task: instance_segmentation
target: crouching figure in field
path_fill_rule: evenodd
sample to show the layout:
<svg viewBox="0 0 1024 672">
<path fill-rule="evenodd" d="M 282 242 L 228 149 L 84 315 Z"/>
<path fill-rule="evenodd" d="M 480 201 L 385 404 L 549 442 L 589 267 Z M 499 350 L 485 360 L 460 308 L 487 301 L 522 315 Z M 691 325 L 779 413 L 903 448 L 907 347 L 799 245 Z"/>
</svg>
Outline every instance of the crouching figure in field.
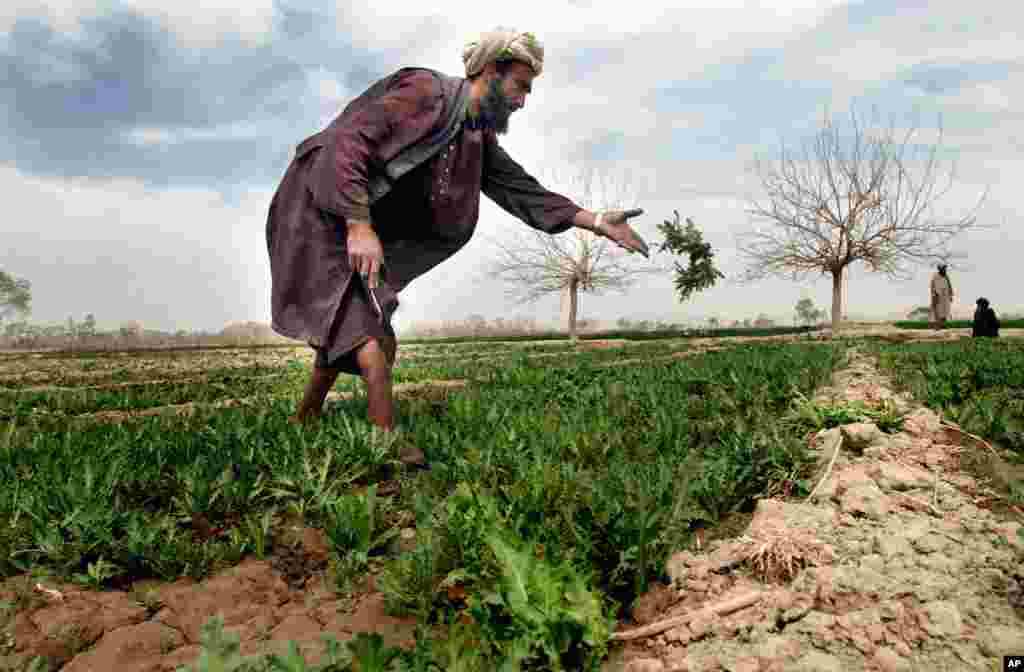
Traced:
<svg viewBox="0 0 1024 672">
<path fill-rule="evenodd" d="M 999 333 L 1000 323 L 994 311 L 990 306 L 989 301 L 983 297 L 976 300 L 977 307 L 974 315 L 972 331 L 972 337 L 998 337 Z"/>
</svg>

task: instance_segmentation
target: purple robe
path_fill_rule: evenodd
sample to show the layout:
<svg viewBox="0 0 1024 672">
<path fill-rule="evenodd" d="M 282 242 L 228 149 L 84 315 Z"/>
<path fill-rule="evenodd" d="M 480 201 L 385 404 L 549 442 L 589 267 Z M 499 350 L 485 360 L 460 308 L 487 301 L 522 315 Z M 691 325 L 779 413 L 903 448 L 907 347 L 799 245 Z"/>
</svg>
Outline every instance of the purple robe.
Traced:
<svg viewBox="0 0 1024 672">
<path fill-rule="evenodd" d="M 495 132 L 464 127 L 469 81 L 420 68 L 407 68 L 381 80 L 347 106 L 328 128 L 300 144 L 271 202 L 266 231 L 272 281 L 271 304 L 273 329 L 288 337 L 303 340 L 318 350 L 318 366 L 339 366 L 348 373 L 359 374 L 354 351 L 372 337 L 381 340 L 392 362 L 397 344 L 389 321 L 398 304 L 398 291 L 460 250 L 471 238 L 477 223 L 481 191 L 505 210 L 535 229 L 555 234 L 568 230 L 581 208 L 567 198 L 544 188 L 501 148 Z M 382 286 L 370 293 L 350 268 L 346 247 L 346 222 L 350 219 L 370 220 L 385 250 Z"/>
</svg>

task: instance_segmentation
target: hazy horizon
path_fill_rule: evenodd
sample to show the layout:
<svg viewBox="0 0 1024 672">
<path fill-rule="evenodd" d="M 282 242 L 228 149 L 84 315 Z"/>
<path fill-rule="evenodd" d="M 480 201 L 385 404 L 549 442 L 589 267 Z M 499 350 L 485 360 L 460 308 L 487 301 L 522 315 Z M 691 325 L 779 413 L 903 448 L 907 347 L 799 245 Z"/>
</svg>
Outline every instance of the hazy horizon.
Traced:
<svg viewBox="0 0 1024 672">
<path fill-rule="evenodd" d="M 711 9 L 665 3 L 601 6 L 586 2 L 518 2 L 514 10 L 445 1 L 434 15 L 415 5 L 269 0 L 245 3 L 126 1 L 97 5 L 73 0 L 13 0 L 0 8 L 0 51 L 3 67 L 0 185 L 7 198 L 0 269 L 33 282 L 33 322 L 50 324 L 93 313 L 104 330 L 136 319 L 152 330 L 216 330 L 231 322 L 269 322 L 269 272 L 263 232 L 269 200 L 298 143 L 325 125 L 374 80 L 406 65 L 420 65 L 462 76 L 460 49 L 475 33 L 502 24 L 534 32 L 545 45 L 546 61 L 525 109 L 515 114 L 502 146 L 549 188 L 562 189 L 550 176 L 584 165 L 630 176 L 642 215 L 636 226 L 654 246 L 657 224 L 678 212 L 695 220 L 717 252 L 727 280 L 680 305 L 674 296 L 671 273 L 645 277 L 630 293 L 583 297 L 581 318 L 609 322 L 619 319 L 704 322 L 708 317 L 791 320 L 794 305 L 804 295 L 829 312 L 832 281 L 826 276 L 802 284 L 776 279 L 741 286 L 734 236 L 750 226 L 743 197 L 758 192 L 750 160 L 807 136 L 826 108 L 841 117 L 852 105 L 933 137 L 941 119 L 945 156 L 957 159 L 958 184 L 945 202 L 950 213 L 964 212 L 989 187 L 983 221 L 997 226 L 957 243 L 968 264 L 951 270 L 960 313 L 986 295 L 1000 314 L 1015 312 L 1013 243 L 1020 243 L 1015 178 L 1020 174 L 1024 48 L 1014 27 L 1024 24 L 1024 8 L 1003 4 L 853 2 L 793 0 L 755 9 L 743 3 Z M 500 242 L 525 226 L 483 198 L 477 235 L 465 249 L 403 291 L 397 329 L 429 321 L 526 316 L 548 324 L 559 319 L 559 296 L 519 306 L 487 271 Z M 930 268 L 920 267 L 904 282 L 871 275 L 858 265 L 849 280 L 849 317 L 890 319 L 926 302 Z"/>
</svg>

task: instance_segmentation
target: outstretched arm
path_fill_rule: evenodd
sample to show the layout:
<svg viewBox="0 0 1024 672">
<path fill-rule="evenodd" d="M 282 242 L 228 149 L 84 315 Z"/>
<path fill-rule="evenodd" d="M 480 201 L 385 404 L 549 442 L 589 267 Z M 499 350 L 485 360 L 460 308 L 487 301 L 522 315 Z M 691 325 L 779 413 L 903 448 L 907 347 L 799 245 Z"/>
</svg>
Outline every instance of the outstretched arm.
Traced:
<svg viewBox="0 0 1024 672">
<path fill-rule="evenodd" d="M 578 222 L 592 225 L 594 213 L 589 213 L 562 195 L 549 191 L 512 159 L 498 143 L 494 132 L 487 132 L 484 138 L 484 162 L 481 188 L 484 194 L 503 209 L 533 228 L 552 234 L 561 233 L 573 227 Z"/>
<path fill-rule="evenodd" d="M 482 191 L 495 203 L 533 228 L 553 234 L 561 233 L 573 227 L 589 230 L 612 240 L 625 249 L 648 255 L 647 245 L 628 225 L 627 220 L 642 213 L 640 209 L 621 211 L 610 211 L 598 214 L 579 207 L 567 198 L 546 189 L 507 154 L 497 141 L 496 135 L 489 133 L 485 137 L 484 172 L 482 178 Z"/>
</svg>

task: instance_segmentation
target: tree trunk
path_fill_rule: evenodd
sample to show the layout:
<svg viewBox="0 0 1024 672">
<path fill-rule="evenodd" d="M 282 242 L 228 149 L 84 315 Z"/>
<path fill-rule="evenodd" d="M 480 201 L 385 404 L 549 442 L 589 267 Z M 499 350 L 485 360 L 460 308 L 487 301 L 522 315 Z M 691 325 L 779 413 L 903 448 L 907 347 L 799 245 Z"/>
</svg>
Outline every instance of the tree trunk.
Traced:
<svg viewBox="0 0 1024 672">
<path fill-rule="evenodd" d="M 574 277 L 570 282 L 569 291 L 569 299 L 570 301 L 568 319 L 568 329 L 571 342 L 576 343 L 578 339 L 577 330 L 578 287 L 580 282 Z"/>
<path fill-rule="evenodd" d="M 843 274 L 844 268 L 841 268 L 837 271 L 833 271 L 833 289 L 832 312 L 832 330 L 833 334 L 837 334 L 840 328 L 842 313 L 842 294 Z"/>
</svg>

